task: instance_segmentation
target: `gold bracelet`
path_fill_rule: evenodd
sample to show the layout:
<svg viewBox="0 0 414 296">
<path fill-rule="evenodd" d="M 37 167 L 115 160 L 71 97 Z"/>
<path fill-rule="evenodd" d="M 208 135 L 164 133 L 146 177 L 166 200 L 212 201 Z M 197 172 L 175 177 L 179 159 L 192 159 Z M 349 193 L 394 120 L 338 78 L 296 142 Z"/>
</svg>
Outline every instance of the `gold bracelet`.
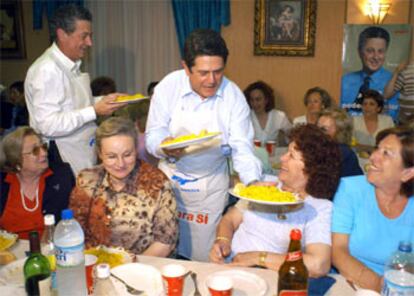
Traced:
<svg viewBox="0 0 414 296">
<path fill-rule="evenodd" d="M 224 236 L 219 236 L 215 238 L 215 242 L 220 240 L 225 241 L 229 243 L 231 242 L 229 238 Z"/>
<path fill-rule="evenodd" d="M 266 261 L 265 263 L 268 253 L 266 252 L 260 252 L 259 255 L 259 266 L 264 267 L 266 267 Z"/>
</svg>

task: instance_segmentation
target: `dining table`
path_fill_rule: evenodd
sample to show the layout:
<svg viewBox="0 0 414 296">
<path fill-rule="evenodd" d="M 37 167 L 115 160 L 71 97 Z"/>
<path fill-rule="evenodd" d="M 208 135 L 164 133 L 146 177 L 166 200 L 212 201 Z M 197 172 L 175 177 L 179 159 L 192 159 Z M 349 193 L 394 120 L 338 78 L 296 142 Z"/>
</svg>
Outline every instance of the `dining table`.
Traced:
<svg viewBox="0 0 414 296">
<path fill-rule="evenodd" d="M 270 296 L 277 295 L 277 291 L 278 273 L 269 269 L 232 266 L 228 264 L 219 264 L 175 259 L 171 258 L 166 258 L 138 255 L 136 258 L 137 262 L 151 266 L 160 271 L 163 266 L 170 264 L 178 264 L 183 266 L 188 270 L 197 274 L 197 283 L 202 296 L 206 296 L 210 295 L 206 286 L 206 278 L 213 274 L 226 272 L 229 274 L 238 274 L 242 276 L 250 275 L 252 280 L 260 281 L 264 281 L 266 289 L 261 295 Z M 334 278 L 336 281 L 325 294 L 327 296 L 350 296 L 355 295 L 355 291 L 348 283 L 342 275 L 338 274 L 329 274 L 328 276 Z M 28 241 L 23 240 L 19 240 L 10 250 L 18 259 L 24 258 L 29 249 L 29 245 Z M 184 283 L 183 296 L 193 296 L 195 289 L 194 284 L 190 276 L 186 276 Z M 234 287 L 233 296 L 259 296 L 247 293 L 244 289 L 242 285 L 248 285 L 248 277 L 245 283 L 241 282 Z M 3 269 L 7 268 L 7 265 L 0 267 L 0 276 Z M 125 293 L 120 292 L 119 295 L 130 295 Z M 18 296 L 20 293 L 14 293 L 13 296 Z M 2 282 L 0 277 L 0 292 Z M 24 289 L 22 289 L 23 294 L 24 296 Z"/>
</svg>

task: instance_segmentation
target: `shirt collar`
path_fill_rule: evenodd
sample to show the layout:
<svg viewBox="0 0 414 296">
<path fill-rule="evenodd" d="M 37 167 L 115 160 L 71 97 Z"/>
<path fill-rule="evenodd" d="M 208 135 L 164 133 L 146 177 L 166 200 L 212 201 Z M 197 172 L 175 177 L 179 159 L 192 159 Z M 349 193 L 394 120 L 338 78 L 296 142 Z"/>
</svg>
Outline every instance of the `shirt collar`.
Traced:
<svg viewBox="0 0 414 296">
<path fill-rule="evenodd" d="M 64 54 L 60 49 L 55 42 L 52 45 L 52 49 L 54 53 L 59 60 L 64 66 L 66 68 L 70 71 L 76 74 L 79 74 L 80 72 L 80 67 L 82 62 L 81 60 L 73 61 Z"/>
<path fill-rule="evenodd" d="M 372 79 L 370 80 L 374 80 L 378 78 L 383 74 L 384 68 L 382 67 L 375 72 L 370 75 L 369 76 L 366 72 L 362 71 L 361 72 L 361 79 L 363 79 L 368 76 Z"/>
<path fill-rule="evenodd" d="M 18 178 L 16 173 L 11 173 L 11 172 L 6 174 L 5 182 L 10 183 L 12 183 L 18 181 Z M 39 177 L 44 179 L 52 175 L 53 175 L 53 171 L 49 168 L 48 168 L 42 173 L 43 174 Z"/>
</svg>

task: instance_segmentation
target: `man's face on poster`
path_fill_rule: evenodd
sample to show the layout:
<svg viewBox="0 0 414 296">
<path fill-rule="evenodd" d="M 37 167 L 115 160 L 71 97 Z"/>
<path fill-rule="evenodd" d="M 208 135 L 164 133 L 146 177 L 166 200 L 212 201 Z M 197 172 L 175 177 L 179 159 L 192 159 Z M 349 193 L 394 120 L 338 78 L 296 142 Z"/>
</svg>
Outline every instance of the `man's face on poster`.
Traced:
<svg viewBox="0 0 414 296">
<path fill-rule="evenodd" d="M 382 38 L 368 38 L 359 53 L 363 65 L 363 69 L 367 74 L 371 74 L 379 70 L 383 66 L 386 56 L 387 47 L 386 40 Z"/>
</svg>

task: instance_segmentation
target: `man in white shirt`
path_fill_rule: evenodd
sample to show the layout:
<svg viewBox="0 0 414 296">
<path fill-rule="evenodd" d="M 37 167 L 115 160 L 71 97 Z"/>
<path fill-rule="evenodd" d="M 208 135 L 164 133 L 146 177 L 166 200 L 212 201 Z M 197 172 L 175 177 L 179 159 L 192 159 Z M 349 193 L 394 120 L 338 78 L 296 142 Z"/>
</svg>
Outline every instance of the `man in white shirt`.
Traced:
<svg viewBox="0 0 414 296">
<path fill-rule="evenodd" d="M 209 252 L 215 237 L 215 228 L 227 203 L 227 193 L 229 186 L 229 179 L 226 158 L 230 156 L 230 146 L 232 151 L 231 156 L 235 169 L 244 183 L 248 184 L 261 179 L 262 169 L 260 161 L 253 155 L 253 130 L 250 118 L 250 109 L 241 90 L 223 74 L 228 54 L 226 45 L 220 34 L 208 29 L 202 29 L 192 32 L 185 42 L 183 69 L 170 73 L 156 86 L 151 102 L 146 132 L 146 146 L 148 151 L 155 156 L 162 159 L 159 166 L 171 180 L 177 197 L 180 232 L 178 255 L 195 260 L 207 261 Z M 203 129 L 213 132 L 221 132 L 221 137 L 196 145 L 174 149 L 162 149 L 158 146 L 169 138 L 192 133 L 197 134 Z"/>
<path fill-rule="evenodd" d="M 74 5 L 67 5 L 59 8 L 50 22 L 50 32 L 53 43 L 31 66 L 28 71 L 25 82 L 25 96 L 30 118 L 30 125 L 40 133 L 51 145 L 49 152 L 51 160 L 68 162 L 76 175 L 81 169 L 93 166 L 96 161 L 94 138 L 96 127 L 94 121 L 97 115 L 108 115 L 125 104 L 113 103 L 119 94 L 110 94 L 94 102 L 90 89 L 89 74 L 80 72 L 81 60 L 88 48 L 92 45 L 91 14 L 87 9 Z"/>
</svg>

